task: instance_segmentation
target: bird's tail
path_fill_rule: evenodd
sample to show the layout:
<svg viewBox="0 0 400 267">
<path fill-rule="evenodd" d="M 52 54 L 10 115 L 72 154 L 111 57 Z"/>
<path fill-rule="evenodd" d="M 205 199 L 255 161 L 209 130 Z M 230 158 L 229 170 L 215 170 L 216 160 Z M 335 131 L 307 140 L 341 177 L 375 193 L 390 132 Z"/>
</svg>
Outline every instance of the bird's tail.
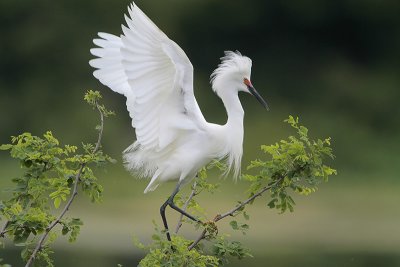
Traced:
<svg viewBox="0 0 400 267">
<path fill-rule="evenodd" d="M 136 141 L 123 152 L 124 165 L 126 169 L 139 178 L 145 178 L 154 177 L 156 170 L 155 160 L 150 159 L 148 151 L 142 149 L 141 145 Z"/>
<path fill-rule="evenodd" d="M 151 179 L 150 183 L 148 185 L 144 191 L 144 193 L 146 193 L 150 191 L 154 191 L 158 186 L 159 185 L 158 180 L 159 174 L 160 176 L 160 171 L 157 170 Z"/>
</svg>

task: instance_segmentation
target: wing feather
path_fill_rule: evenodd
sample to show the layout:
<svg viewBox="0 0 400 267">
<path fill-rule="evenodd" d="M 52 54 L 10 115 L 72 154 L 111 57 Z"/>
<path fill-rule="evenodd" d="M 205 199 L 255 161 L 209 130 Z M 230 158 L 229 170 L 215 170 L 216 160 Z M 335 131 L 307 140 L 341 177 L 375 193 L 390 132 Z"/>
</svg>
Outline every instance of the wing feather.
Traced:
<svg viewBox="0 0 400 267">
<path fill-rule="evenodd" d="M 163 33 L 136 5 L 132 4 L 128 9 L 129 16 L 125 15 L 126 26 L 122 25 L 123 34 L 119 37 L 105 33 L 98 33 L 99 37 L 92 42 L 99 47 L 89 50 L 97 58 L 90 61 L 90 65 L 98 70 L 94 70 L 94 76 L 111 89 L 126 96 L 127 100 L 127 107 L 132 120 L 132 125 L 136 130 L 137 142 L 125 151 L 129 154 L 129 168 L 134 169 L 142 168 L 145 175 L 153 175 L 161 158 L 167 153 L 169 145 L 180 140 L 183 131 L 189 131 L 194 128 L 203 129 L 206 122 L 199 108 L 193 92 L 193 67 L 183 50 Z"/>
</svg>

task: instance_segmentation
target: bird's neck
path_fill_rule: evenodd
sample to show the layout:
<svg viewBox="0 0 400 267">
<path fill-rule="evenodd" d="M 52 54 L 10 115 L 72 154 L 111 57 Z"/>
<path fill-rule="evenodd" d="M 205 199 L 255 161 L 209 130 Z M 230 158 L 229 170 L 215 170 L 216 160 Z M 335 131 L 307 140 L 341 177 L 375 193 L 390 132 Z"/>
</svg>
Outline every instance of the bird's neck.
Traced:
<svg viewBox="0 0 400 267">
<path fill-rule="evenodd" d="M 228 146 L 235 147 L 237 149 L 241 149 L 243 141 L 244 133 L 243 118 L 244 120 L 244 111 L 241 104 L 237 91 L 231 90 L 233 91 L 226 91 L 222 94 L 219 95 L 221 98 L 225 106 L 228 118 L 225 125 L 223 125 L 224 133 Z"/>
<path fill-rule="evenodd" d="M 243 125 L 244 111 L 243 109 L 240 101 L 237 92 L 233 91 L 227 91 L 220 95 L 226 109 L 227 114 L 228 118 L 227 122 L 225 126 L 232 129 L 233 131 L 236 127 L 237 130 L 242 129 L 243 129 Z"/>
<path fill-rule="evenodd" d="M 244 127 L 243 128 L 244 111 L 240 102 L 239 97 L 237 91 L 232 90 L 219 95 L 221 98 L 227 111 L 228 119 L 226 124 L 222 126 L 223 131 L 223 135 L 225 147 L 224 150 L 227 157 L 228 168 L 232 170 L 235 178 L 237 178 L 240 172 L 241 160 L 242 155 L 243 151 L 243 147 Z"/>
</svg>

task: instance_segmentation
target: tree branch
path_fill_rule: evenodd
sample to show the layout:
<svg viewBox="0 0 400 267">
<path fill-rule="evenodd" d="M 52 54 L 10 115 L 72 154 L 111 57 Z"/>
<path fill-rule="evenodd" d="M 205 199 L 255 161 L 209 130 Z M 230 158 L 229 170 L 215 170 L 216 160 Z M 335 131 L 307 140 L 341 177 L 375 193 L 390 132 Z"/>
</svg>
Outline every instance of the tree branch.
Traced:
<svg viewBox="0 0 400 267">
<path fill-rule="evenodd" d="M 280 179 L 279 179 L 274 183 L 264 187 L 255 194 L 253 195 L 249 198 L 232 209 L 222 214 L 217 214 L 211 222 L 215 223 L 229 216 L 234 216 L 236 212 L 240 210 L 248 204 L 258 197 L 259 197 L 268 190 L 280 182 L 283 178 L 282 178 Z M 188 250 L 192 250 L 199 242 L 205 238 L 207 231 L 208 230 L 204 229 L 194 242 L 188 247 Z"/>
<path fill-rule="evenodd" d="M 93 154 L 97 152 L 100 146 L 103 133 L 104 123 L 104 115 L 101 109 L 100 108 L 99 104 L 96 101 L 96 107 L 100 115 L 100 127 L 99 131 L 98 138 L 95 149 L 93 150 Z"/>
<path fill-rule="evenodd" d="M 185 212 L 186 211 L 189 204 L 193 197 L 197 194 L 196 191 L 197 182 L 195 181 L 192 187 L 192 190 L 188 198 L 185 202 L 182 208 Z M 175 234 L 177 234 L 182 225 L 183 215 L 181 212 L 175 231 Z"/>
<path fill-rule="evenodd" d="M 45 232 L 39 240 L 37 244 L 25 266 L 26 267 L 30 267 L 34 261 L 36 257 L 38 252 L 43 248 L 43 245 L 47 238 L 50 232 L 62 219 L 66 213 L 69 209 L 71 205 L 78 193 L 78 187 L 81 176 L 86 165 L 85 161 L 84 163 L 81 163 L 78 172 L 75 177 L 73 186 L 73 190 L 71 196 L 61 212 L 57 218 L 46 228 Z M 100 147 L 103 132 L 104 122 L 104 115 L 96 101 L 96 107 L 100 114 L 101 125 L 100 126 L 97 142 L 95 147 L 92 153 L 95 154 Z"/>
</svg>

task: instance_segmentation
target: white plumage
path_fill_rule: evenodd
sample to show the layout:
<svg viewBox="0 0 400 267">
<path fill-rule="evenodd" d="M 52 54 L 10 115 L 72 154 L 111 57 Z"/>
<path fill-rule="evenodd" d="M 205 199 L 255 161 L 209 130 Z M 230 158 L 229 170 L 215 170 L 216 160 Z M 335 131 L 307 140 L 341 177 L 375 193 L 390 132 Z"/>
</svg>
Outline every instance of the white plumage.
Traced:
<svg viewBox="0 0 400 267">
<path fill-rule="evenodd" d="M 193 66 L 183 50 L 169 38 L 133 3 L 129 9 L 129 17 L 125 16 L 127 26 L 122 26 L 123 34 L 119 37 L 105 33 L 98 33 L 100 38 L 93 41 L 99 47 L 91 49 L 91 53 L 98 58 L 91 60 L 89 64 L 95 68 L 94 75 L 103 84 L 126 97 L 128 110 L 132 120 L 132 125 L 136 130 L 136 141 L 124 151 L 124 158 L 127 168 L 141 176 L 152 178 L 144 193 L 154 190 L 161 182 L 179 179 L 177 190 L 181 184 L 188 181 L 195 176 L 199 169 L 214 159 L 227 158 L 228 168 L 232 169 L 235 177 L 239 176 L 242 153 L 244 112 L 239 100 L 238 91 L 250 92 L 266 107 L 266 103 L 253 88 L 250 81 L 251 67 L 251 60 L 237 52 L 226 52 L 221 63 L 211 76 L 212 88 L 222 100 L 227 111 L 228 119 L 226 125 L 218 125 L 206 122 L 195 99 L 193 88 Z"/>
</svg>

